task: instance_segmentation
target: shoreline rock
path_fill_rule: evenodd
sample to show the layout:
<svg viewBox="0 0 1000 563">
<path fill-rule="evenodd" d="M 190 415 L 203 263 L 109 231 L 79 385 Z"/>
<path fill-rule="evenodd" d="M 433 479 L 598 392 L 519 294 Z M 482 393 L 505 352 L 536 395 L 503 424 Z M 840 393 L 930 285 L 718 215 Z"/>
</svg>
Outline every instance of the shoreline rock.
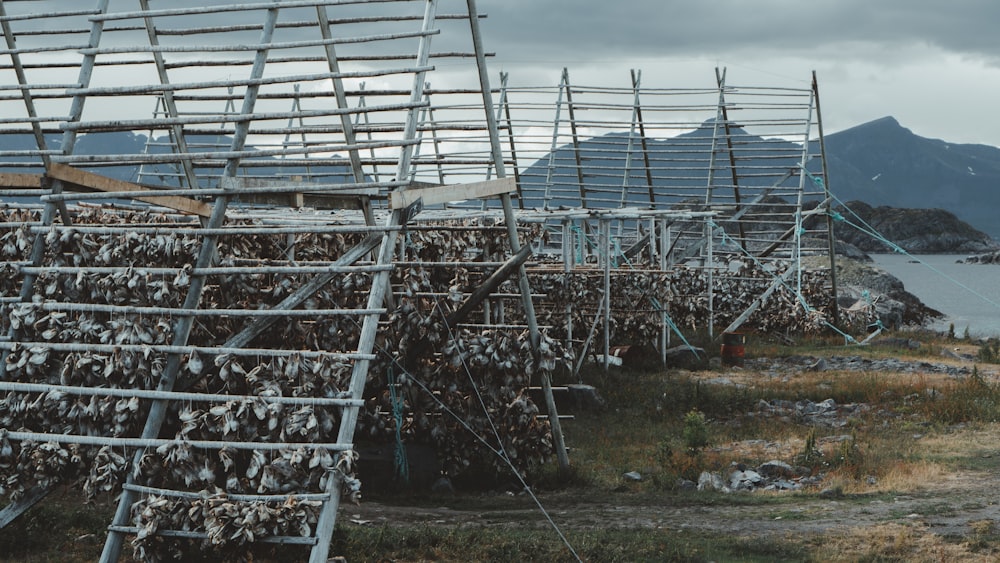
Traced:
<svg viewBox="0 0 1000 563">
<path fill-rule="evenodd" d="M 958 260 L 958 263 L 969 264 L 1000 264 L 1000 250 L 991 252 L 973 255 L 969 256 L 964 259 Z"/>
<path fill-rule="evenodd" d="M 848 211 L 842 207 L 836 210 L 853 223 L 858 223 L 855 214 L 886 238 L 912 254 L 957 254 L 1000 253 L 1000 243 L 985 233 L 976 229 L 950 212 L 939 208 L 922 209 L 882 206 L 874 207 L 862 201 L 851 201 L 846 204 Z M 835 230 L 837 239 L 850 244 L 864 252 L 879 253 L 890 251 L 890 247 L 883 242 L 854 228 L 840 227 Z"/>
<path fill-rule="evenodd" d="M 892 329 L 908 326 L 924 326 L 930 321 L 944 317 L 943 313 L 927 306 L 917 297 L 905 290 L 903 282 L 891 274 L 869 263 L 838 255 L 836 262 L 838 285 L 838 305 L 842 310 L 866 312 L 873 318 L 881 322 L 882 326 Z M 823 262 L 807 262 L 806 267 L 828 265 L 824 256 Z"/>
</svg>

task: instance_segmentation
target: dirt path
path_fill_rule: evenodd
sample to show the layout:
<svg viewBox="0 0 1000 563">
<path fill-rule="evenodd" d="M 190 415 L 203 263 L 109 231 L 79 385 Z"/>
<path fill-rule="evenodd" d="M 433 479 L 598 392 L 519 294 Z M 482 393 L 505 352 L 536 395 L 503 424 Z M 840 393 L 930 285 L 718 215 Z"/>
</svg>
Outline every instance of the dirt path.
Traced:
<svg viewBox="0 0 1000 563">
<path fill-rule="evenodd" d="M 582 501 L 578 492 L 540 492 L 539 500 L 551 520 L 567 533 L 590 528 L 657 529 L 716 531 L 739 536 L 761 537 L 774 534 L 825 535 L 894 523 L 918 524 L 936 535 L 958 539 L 974 533 L 972 523 L 984 521 L 1000 522 L 1000 452 L 982 454 L 978 471 L 958 471 L 926 480 L 913 491 L 902 493 L 886 491 L 854 495 L 816 495 L 817 491 L 770 493 L 664 493 L 661 497 L 650 493 L 604 492 Z M 532 527 L 550 527 L 545 514 L 527 494 L 505 494 L 487 496 L 473 495 L 439 498 L 440 506 L 401 506 L 383 501 L 365 501 L 359 506 L 343 506 L 340 518 L 343 525 L 362 526 L 401 525 L 437 525 L 445 527 L 498 525 Z M 852 356 L 825 358 L 823 370 L 891 372 L 902 374 L 920 373 L 944 379 L 967 376 L 975 362 L 971 360 L 976 348 L 969 346 L 942 351 L 940 359 L 903 361 L 889 359 L 870 360 Z M 756 377 L 815 371 L 816 357 L 796 357 L 773 360 L 762 359 L 735 372 L 707 375 L 724 385 L 745 383 Z M 993 447 L 995 430 L 979 438 L 983 448 Z M 996 366 L 988 366 L 980 375 L 993 379 L 998 377 Z M 754 495 L 770 495 L 764 501 Z"/>
<path fill-rule="evenodd" d="M 1000 473 L 964 472 L 958 473 L 919 491 L 903 494 L 883 493 L 822 497 L 814 494 L 782 493 L 763 502 L 756 501 L 752 496 L 771 493 L 736 493 L 721 499 L 716 492 L 710 500 L 703 493 L 665 494 L 659 499 L 646 494 L 614 493 L 601 500 L 581 501 L 575 493 L 541 493 L 538 498 L 552 520 L 568 534 L 577 529 L 602 528 L 655 528 L 681 530 L 717 531 L 739 536 L 762 536 L 777 533 L 785 534 L 822 535 L 883 524 L 904 522 L 924 524 L 934 534 L 950 537 L 966 536 L 973 532 L 970 523 L 985 520 L 1000 521 L 1000 509 L 995 492 L 1000 486 Z M 549 525 L 543 513 L 526 494 L 517 495 L 467 498 L 441 498 L 442 507 L 414 507 L 367 501 L 358 506 L 344 507 L 340 516 L 344 524 L 358 526 L 403 525 L 436 525 L 446 527 L 503 525 L 507 526 L 544 527 Z M 474 503 L 476 508 L 460 508 Z"/>
</svg>

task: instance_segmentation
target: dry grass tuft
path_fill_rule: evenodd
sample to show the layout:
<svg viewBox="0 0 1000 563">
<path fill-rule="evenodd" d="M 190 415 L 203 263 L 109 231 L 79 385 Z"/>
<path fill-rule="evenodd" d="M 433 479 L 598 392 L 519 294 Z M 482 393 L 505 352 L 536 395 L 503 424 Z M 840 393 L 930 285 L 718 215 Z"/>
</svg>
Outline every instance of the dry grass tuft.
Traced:
<svg viewBox="0 0 1000 563">
<path fill-rule="evenodd" d="M 833 562 L 862 561 L 905 561 L 909 563 L 952 562 L 987 562 L 996 560 L 996 554 L 976 553 L 967 543 L 954 544 L 931 532 L 926 526 L 889 523 L 861 528 L 855 528 L 844 534 L 827 536 L 814 554 L 817 560 Z"/>
</svg>

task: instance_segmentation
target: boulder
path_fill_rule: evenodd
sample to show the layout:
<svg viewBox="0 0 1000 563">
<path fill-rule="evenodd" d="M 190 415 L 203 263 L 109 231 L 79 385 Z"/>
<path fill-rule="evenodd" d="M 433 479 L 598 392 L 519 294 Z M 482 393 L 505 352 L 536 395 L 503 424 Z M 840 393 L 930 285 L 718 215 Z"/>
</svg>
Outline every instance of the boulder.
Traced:
<svg viewBox="0 0 1000 563">
<path fill-rule="evenodd" d="M 703 471 L 698 478 L 697 491 L 709 491 L 730 492 L 729 488 L 725 483 L 720 475 L 707 471 Z"/>
<path fill-rule="evenodd" d="M 676 346 L 666 350 L 665 354 L 667 365 L 686 369 L 698 367 L 706 361 L 707 356 L 704 349 L 698 347 Z"/>
<path fill-rule="evenodd" d="M 790 478 L 796 475 L 795 469 L 790 464 L 777 460 L 771 460 L 760 465 L 757 470 L 760 474 L 767 478 Z"/>
<path fill-rule="evenodd" d="M 764 479 L 762 475 L 753 470 L 748 469 L 746 470 L 736 470 L 731 473 L 729 479 L 729 487 L 735 491 L 746 491 L 753 490 L 764 483 Z"/>
</svg>

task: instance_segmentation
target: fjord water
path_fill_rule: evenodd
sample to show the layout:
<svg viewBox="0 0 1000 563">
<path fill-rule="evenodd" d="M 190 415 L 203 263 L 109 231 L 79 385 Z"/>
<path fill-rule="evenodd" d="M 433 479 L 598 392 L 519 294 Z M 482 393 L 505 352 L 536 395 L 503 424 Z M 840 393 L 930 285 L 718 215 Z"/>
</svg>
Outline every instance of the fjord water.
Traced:
<svg viewBox="0 0 1000 563">
<path fill-rule="evenodd" d="M 928 306 L 944 313 L 948 317 L 935 323 L 932 328 L 945 331 L 950 323 L 954 324 L 956 334 L 962 336 L 967 329 L 972 337 L 1000 337 L 1000 265 L 990 264 L 962 264 L 956 263 L 968 255 L 924 255 L 908 256 L 900 254 L 876 254 L 872 256 L 877 266 L 900 279 L 908 292 L 912 293 Z"/>
</svg>

